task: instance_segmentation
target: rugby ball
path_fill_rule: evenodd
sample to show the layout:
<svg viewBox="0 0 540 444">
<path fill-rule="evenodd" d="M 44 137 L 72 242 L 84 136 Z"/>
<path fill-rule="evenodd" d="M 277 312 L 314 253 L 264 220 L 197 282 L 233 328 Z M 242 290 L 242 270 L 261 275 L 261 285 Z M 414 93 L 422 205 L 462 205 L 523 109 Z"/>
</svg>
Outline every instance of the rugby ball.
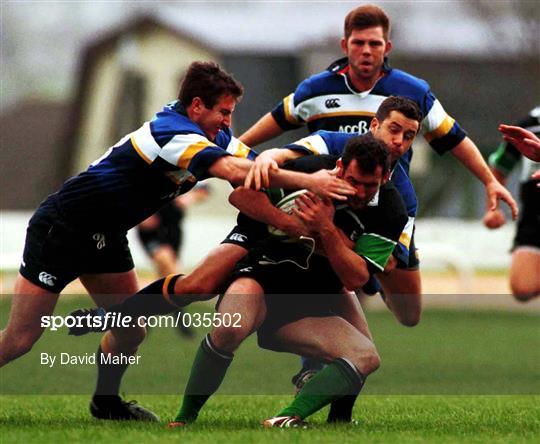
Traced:
<svg viewBox="0 0 540 444">
<path fill-rule="evenodd" d="M 293 209 L 297 207 L 296 203 L 296 199 L 300 196 L 308 192 L 306 189 L 302 189 L 289 194 L 281 199 L 275 206 L 282 211 L 288 214 L 291 214 Z M 268 231 L 271 235 L 281 239 L 288 239 L 289 235 L 282 231 L 271 225 L 268 225 Z"/>
</svg>

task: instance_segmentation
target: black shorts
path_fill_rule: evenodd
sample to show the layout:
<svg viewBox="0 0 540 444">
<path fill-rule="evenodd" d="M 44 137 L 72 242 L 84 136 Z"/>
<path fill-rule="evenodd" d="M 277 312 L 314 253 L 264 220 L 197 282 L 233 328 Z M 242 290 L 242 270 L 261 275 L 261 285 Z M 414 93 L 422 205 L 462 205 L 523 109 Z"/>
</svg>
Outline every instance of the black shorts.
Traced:
<svg viewBox="0 0 540 444">
<path fill-rule="evenodd" d="M 249 250 L 253 247 L 255 243 L 269 235 L 264 225 L 260 224 L 250 226 L 243 224 L 237 224 L 229 233 L 221 243 L 224 244 L 234 244 Z"/>
<path fill-rule="evenodd" d="M 166 245 L 171 247 L 176 254 L 178 254 L 182 245 L 183 235 L 181 224 L 185 213 L 173 203 L 169 203 L 154 214 L 159 218 L 159 225 L 151 229 L 146 229 L 137 227 L 137 233 L 143 247 L 148 255 L 152 256 L 159 247 Z"/>
<path fill-rule="evenodd" d="M 517 231 L 514 240 L 513 249 L 523 246 L 530 246 L 540 248 L 540 189 L 537 185 L 540 181 L 529 180 L 521 185 L 520 190 L 520 196 L 522 204 L 519 220 L 517 226 Z"/>
<path fill-rule="evenodd" d="M 127 272 L 134 268 L 133 262 L 129 248 L 126 233 L 75 230 L 63 223 L 52 202 L 46 200 L 34 214 L 29 223 L 26 236 L 23 258 L 19 272 L 27 279 L 36 285 L 51 292 L 60 293 L 66 285 L 83 274 L 112 273 Z"/>
</svg>

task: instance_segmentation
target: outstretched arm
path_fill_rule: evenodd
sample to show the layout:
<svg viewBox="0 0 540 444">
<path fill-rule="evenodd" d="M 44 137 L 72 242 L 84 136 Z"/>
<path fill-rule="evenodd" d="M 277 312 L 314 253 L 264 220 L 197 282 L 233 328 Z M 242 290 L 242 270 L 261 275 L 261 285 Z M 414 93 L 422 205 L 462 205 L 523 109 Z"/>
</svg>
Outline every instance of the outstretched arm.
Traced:
<svg viewBox="0 0 540 444">
<path fill-rule="evenodd" d="M 520 127 L 500 124 L 498 130 L 502 133 L 504 140 L 516 147 L 523 155 L 536 162 L 540 162 L 540 138 L 530 131 Z"/>
<path fill-rule="evenodd" d="M 335 171 L 323 170 L 310 174 L 293 171 L 279 169 L 276 171 L 269 171 L 269 177 L 270 185 L 273 187 L 289 189 L 307 189 L 321 196 L 339 200 L 346 200 L 348 195 L 353 195 L 355 191 L 348 183 L 336 177 Z M 253 162 L 246 159 L 229 156 L 225 156 L 220 158 L 212 164 L 208 171 L 213 176 L 227 180 L 236 187 L 243 184 L 250 168 Z"/>
<path fill-rule="evenodd" d="M 457 146 L 452 149 L 452 154 L 481 181 L 485 187 L 487 199 L 487 206 L 488 210 L 496 210 L 500 199 L 504 200 L 509 206 L 511 210 L 513 219 L 517 219 L 518 209 L 516 202 L 506 188 L 500 184 L 490 170 L 475 144 L 470 138 L 466 137 Z"/>
</svg>

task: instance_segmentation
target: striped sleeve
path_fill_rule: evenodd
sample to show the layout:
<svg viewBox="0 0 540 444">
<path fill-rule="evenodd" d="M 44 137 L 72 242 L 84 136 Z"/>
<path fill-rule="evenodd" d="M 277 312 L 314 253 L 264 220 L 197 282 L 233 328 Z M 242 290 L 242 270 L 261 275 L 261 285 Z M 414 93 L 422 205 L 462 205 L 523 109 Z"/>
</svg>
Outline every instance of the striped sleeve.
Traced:
<svg viewBox="0 0 540 444">
<path fill-rule="evenodd" d="M 218 159 L 229 154 L 226 150 L 216 145 L 203 136 L 193 133 L 186 134 L 177 134 L 164 146 L 159 154 L 159 157 L 182 170 L 188 170 L 198 180 L 202 180 L 208 177 L 207 170 Z"/>
<path fill-rule="evenodd" d="M 325 154 L 330 154 L 328 148 L 327 143 L 321 135 L 317 134 L 305 137 L 291 144 L 285 145 L 284 148 L 289 149 L 300 151 L 310 154 L 318 155 Z"/>
<path fill-rule="evenodd" d="M 226 151 L 231 155 L 235 157 L 244 158 L 251 160 L 254 160 L 257 155 L 257 153 L 238 139 L 234 137 L 231 137 L 230 141 L 227 146 Z"/>
<path fill-rule="evenodd" d="M 441 104 L 430 91 L 427 91 L 424 102 L 423 110 L 424 114 L 424 118 L 421 126 L 421 130 L 427 142 L 434 148 L 437 153 L 441 154 L 452 149 L 460 143 L 466 136 L 465 132 L 455 120 L 455 119 L 448 115 Z"/>
</svg>

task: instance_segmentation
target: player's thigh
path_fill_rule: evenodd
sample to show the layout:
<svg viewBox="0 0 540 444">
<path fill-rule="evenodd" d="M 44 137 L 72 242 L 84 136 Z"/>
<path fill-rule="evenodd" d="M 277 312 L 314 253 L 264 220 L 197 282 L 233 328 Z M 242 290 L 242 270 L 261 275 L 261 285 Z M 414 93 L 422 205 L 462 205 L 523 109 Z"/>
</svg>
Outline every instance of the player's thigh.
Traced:
<svg viewBox="0 0 540 444">
<path fill-rule="evenodd" d="M 239 278 L 232 283 L 227 291 L 220 300 L 218 304 L 217 310 L 220 316 L 221 323 L 213 329 L 210 335 L 213 343 L 220 349 L 225 351 L 234 352 L 246 338 L 256 330 L 263 323 L 266 313 L 266 308 L 264 300 L 264 293 L 262 288 L 255 280 L 248 278 Z"/>
<path fill-rule="evenodd" d="M 372 340 L 372 335 L 369 329 L 368 323 L 357 295 L 353 292 L 344 289 L 342 296 L 336 298 L 333 309 L 336 314 L 343 318 L 351 324 L 363 334 Z"/>
<path fill-rule="evenodd" d="M 23 338 L 32 342 L 38 339 L 44 329 L 41 325 L 42 316 L 50 316 L 53 312 L 58 299 L 58 294 L 50 292 L 34 284 L 19 274 L 16 280 L 13 297 L 12 297 L 10 313 L 5 331 L 6 339 L 17 341 Z"/>
<path fill-rule="evenodd" d="M 175 294 L 205 294 L 216 293 L 225 282 L 233 270 L 237 262 L 245 256 L 247 252 L 245 248 L 232 244 L 221 244 L 213 249 L 191 273 L 182 279 L 177 280 L 175 287 Z"/>
<path fill-rule="evenodd" d="M 127 298 L 136 293 L 139 289 L 136 272 L 133 269 L 127 272 L 111 273 L 86 274 L 80 276 L 80 280 L 89 293 L 97 305 L 105 308 L 120 303 Z"/>
<path fill-rule="evenodd" d="M 339 358 L 346 358 L 353 362 L 357 368 L 365 373 L 369 373 L 368 368 L 377 367 L 379 362 L 374 366 L 372 361 L 378 361 L 378 356 L 373 342 L 347 321 L 337 316 L 330 317 L 316 317 L 304 318 L 285 325 L 274 331 L 266 344 L 260 344 L 265 348 L 269 348 L 276 351 L 284 351 L 329 361 Z"/>
<path fill-rule="evenodd" d="M 518 297 L 522 295 L 526 300 L 536 294 L 540 293 L 540 248 L 532 247 L 518 247 L 513 251 L 510 272 L 510 282 L 513 293 Z"/>
</svg>

